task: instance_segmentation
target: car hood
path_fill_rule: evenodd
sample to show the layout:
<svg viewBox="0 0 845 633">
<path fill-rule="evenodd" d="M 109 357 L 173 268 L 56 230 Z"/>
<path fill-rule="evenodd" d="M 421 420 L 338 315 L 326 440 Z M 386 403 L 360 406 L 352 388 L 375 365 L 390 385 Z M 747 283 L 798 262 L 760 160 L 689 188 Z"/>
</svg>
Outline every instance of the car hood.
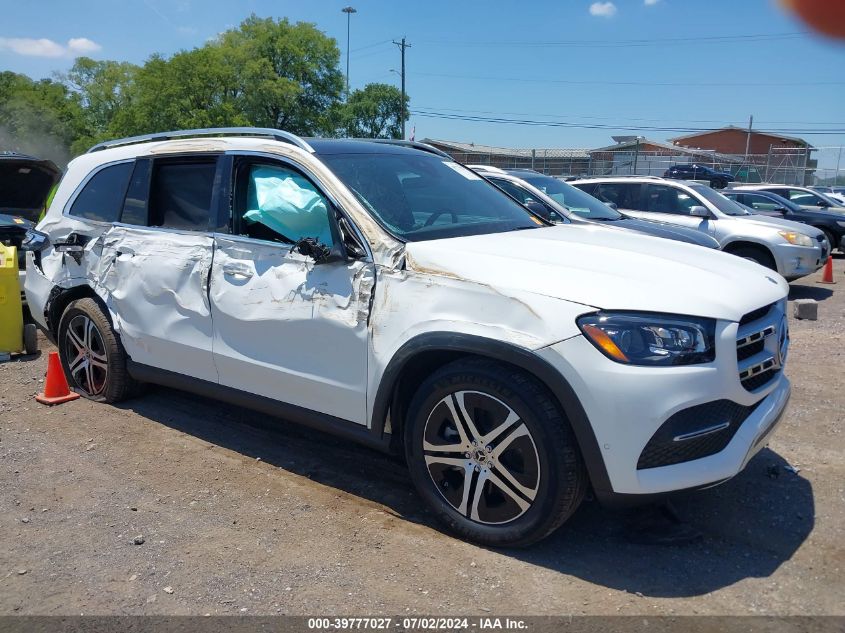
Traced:
<svg viewBox="0 0 845 633">
<path fill-rule="evenodd" d="M 623 215 L 623 219 L 606 222 L 611 226 L 632 230 L 659 237 L 716 249 L 720 247 L 718 241 L 708 235 L 697 230 L 659 222 L 635 218 Z"/>
<path fill-rule="evenodd" d="M 788 293 L 788 285 L 778 274 L 747 260 L 718 251 L 679 242 L 596 226 L 568 225 L 520 231 L 408 243 L 406 247 L 406 267 L 412 271 L 461 279 L 491 287 L 494 291 L 505 293 L 509 290 L 528 292 L 603 309 L 630 310 L 693 315 L 737 321 L 748 312 L 781 299 Z"/>
<path fill-rule="evenodd" d="M 0 214 L 18 215 L 33 221 L 37 220 L 50 192 L 61 176 L 61 172 L 52 161 L 24 155 L 11 153 L 12 154 L 0 154 Z"/>
<path fill-rule="evenodd" d="M 818 229 L 804 223 L 788 220 L 781 217 L 774 217 L 755 214 L 748 216 L 739 216 L 734 218 L 744 222 L 751 222 L 759 225 L 787 229 L 793 231 L 799 232 L 814 238 L 823 233 Z"/>
</svg>

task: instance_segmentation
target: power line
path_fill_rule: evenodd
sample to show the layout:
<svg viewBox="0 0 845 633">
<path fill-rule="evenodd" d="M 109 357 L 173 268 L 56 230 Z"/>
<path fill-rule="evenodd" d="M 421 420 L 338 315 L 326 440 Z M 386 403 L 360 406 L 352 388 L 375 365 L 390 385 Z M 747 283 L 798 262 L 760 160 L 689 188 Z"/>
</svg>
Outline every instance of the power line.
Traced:
<svg viewBox="0 0 845 633">
<path fill-rule="evenodd" d="M 421 40 L 421 44 L 434 44 L 440 46 L 475 47 L 522 47 L 531 48 L 554 47 L 605 48 L 618 48 L 697 44 L 709 42 L 716 43 L 736 43 L 791 40 L 806 36 L 807 32 L 795 32 L 748 34 L 713 36 L 660 38 L 654 38 L 598 41 L 594 39 L 588 40 L 530 41 L 478 41 L 456 40 Z"/>
<path fill-rule="evenodd" d="M 411 114 L 423 118 L 429 118 L 475 122 L 510 124 L 514 125 L 565 128 L 661 132 L 692 133 L 713 131 L 713 128 L 680 127 L 664 126 L 637 126 L 627 125 L 575 123 L 562 121 L 547 121 L 527 119 L 516 119 L 501 117 L 466 115 L 414 109 Z M 767 130 L 768 132 L 786 134 L 818 135 L 845 134 L 845 128 L 820 130 L 786 129 Z"/>
<path fill-rule="evenodd" d="M 417 109 L 429 111 L 464 113 L 482 115 L 493 115 L 500 116 L 504 115 L 528 117 L 547 117 L 561 119 L 560 113 L 551 114 L 547 113 L 502 111 L 479 110 L 419 105 Z M 689 120 L 664 117 L 660 118 L 642 118 L 630 117 L 624 121 L 643 122 L 664 122 L 668 120 L 677 123 L 710 123 L 722 126 L 735 125 L 736 121 L 731 121 L 708 119 L 695 119 Z M 760 121 L 757 123 L 764 123 L 770 125 L 781 125 L 812 126 L 825 125 L 845 127 L 845 122 L 795 121 Z M 589 115 L 566 114 L 566 119 L 606 120 L 619 121 L 619 117 L 612 117 Z"/>
<path fill-rule="evenodd" d="M 443 78 L 486 81 L 491 82 L 502 81 L 570 85 L 610 85 L 631 86 L 700 87 L 767 87 L 776 86 L 783 87 L 783 82 L 702 82 L 698 81 L 682 82 L 649 82 L 627 81 L 580 80 L 514 77 L 465 75 L 423 72 L 417 72 L 416 75 Z M 789 86 L 822 86 L 839 85 L 839 82 L 833 81 L 790 82 Z"/>
</svg>

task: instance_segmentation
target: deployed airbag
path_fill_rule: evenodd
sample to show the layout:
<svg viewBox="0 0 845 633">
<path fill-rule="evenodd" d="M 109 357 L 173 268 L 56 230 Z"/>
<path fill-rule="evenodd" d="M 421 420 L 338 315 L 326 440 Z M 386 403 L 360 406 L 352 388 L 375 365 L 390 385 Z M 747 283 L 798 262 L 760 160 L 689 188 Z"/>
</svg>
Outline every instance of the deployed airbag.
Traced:
<svg viewBox="0 0 845 633">
<path fill-rule="evenodd" d="M 248 201 L 248 209 L 243 216 L 246 221 L 252 223 L 260 223 L 294 242 L 305 237 L 313 237 L 323 244 L 331 244 L 332 240 L 328 219 L 328 210 L 324 199 L 307 179 L 293 172 L 272 167 L 256 166 L 251 171 L 249 180 Z"/>
</svg>

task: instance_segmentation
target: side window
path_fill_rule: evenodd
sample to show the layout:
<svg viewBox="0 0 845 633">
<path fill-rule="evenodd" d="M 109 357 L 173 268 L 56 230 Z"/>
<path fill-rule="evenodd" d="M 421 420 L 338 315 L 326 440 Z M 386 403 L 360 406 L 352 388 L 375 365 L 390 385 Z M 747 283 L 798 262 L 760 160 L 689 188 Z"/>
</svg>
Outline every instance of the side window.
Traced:
<svg viewBox="0 0 845 633">
<path fill-rule="evenodd" d="M 635 183 L 601 183 L 592 195 L 603 202 L 616 204 L 617 208 L 622 209 L 640 209 L 637 199 L 640 185 Z"/>
<path fill-rule="evenodd" d="M 104 222 L 116 222 L 120 215 L 130 176 L 135 162 L 131 161 L 106 167 L 95 173 L 93 177 L 89 180 L 74 201 L 69 211 L 69 215 L 86 219 Z"/>
<path fill-rule="evenodd" d="M 120 222 L 142 226 L 146 226 L 148 222 L 148 198 L 150 179 L 151 159 L 137 159 L 135 165 L 126 195 Z"/>
<path fill-rule="evenodd" d="M 259 163 L 247 163 L 238 168 L 234 212 L 238 234 L 258 239 L 291 243 L 307 237 L 315 238 L 327 246 L 333 243 L 329 220 L 330 203 L 306 177 L 294 169 L 279 164 Z"/>
<path fill-rule="evenodd" d="M 216 159 L 193 159 L 191 160 L 176 160 L 156 161 L 154 165 L 149 197 L 149 226 L 164 227 L 185 230 L 207 231 L 209 227 L 209 220 L 216 165 Z"/>
<path fill-rule="evenodd" d="M 694 197 L 683 190 L 665 185 L 653 184 L 648 184 L 643 200 L 642 210 L 650 212 L 673 214 L 688 215 L 691 207 L 702 204 L 699 200 Z"/>
<path fill-rule="evenodd" d="M 802 205 L 814 206 L 819 204 L 819 199 L 816 195 L 806 191 L 790 189 L 789 191 L 788 198 L 797 204 Z"/>
<path fill-rule="evenodd" d="M 743 200 L 738 200 L 738 201 L 757 210 L 774 210 L 780 206 L 774 201 L 764 196 L 749 194 L 745 194 L 742 196 Z"/>
<path fill-rule="evenodd" d="M 521 188 L 508 181 L 493 179 L 493 182 L 507 193 L 522 203 L 533 200 L 534 198 Z"/>
</svg>

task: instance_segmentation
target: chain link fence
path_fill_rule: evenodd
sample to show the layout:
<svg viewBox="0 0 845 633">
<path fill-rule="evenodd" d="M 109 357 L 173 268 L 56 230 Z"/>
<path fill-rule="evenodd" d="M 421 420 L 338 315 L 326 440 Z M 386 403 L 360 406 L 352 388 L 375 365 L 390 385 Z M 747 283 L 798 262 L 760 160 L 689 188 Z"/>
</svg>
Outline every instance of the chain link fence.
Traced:
<svg viewBox="0 0 845 633">
<path fill-rule="evenodd" d="M 690 163 L 703 164 L 716 170 L 730 173 L 740 182 L 768 182 L 795 185 L 845 185 L 845 153 L 842 146 L 811 148 L 782 148 L 772 146 L 766 154 L 733 155 L 704 150 L 680 152 L 670 150 L 654 151 L 642 151 L 635 148 L 607 150 L 567 149 L 515 149 L 493 148 L 470 151 L 458 151 L 443 147 L 456 160 L 465 164 L 483 164 L 505 169 L 526 168 L 557 177 L 619 175 L 643 175 L 662 176 L 671 166 Z"/>
</svg>

